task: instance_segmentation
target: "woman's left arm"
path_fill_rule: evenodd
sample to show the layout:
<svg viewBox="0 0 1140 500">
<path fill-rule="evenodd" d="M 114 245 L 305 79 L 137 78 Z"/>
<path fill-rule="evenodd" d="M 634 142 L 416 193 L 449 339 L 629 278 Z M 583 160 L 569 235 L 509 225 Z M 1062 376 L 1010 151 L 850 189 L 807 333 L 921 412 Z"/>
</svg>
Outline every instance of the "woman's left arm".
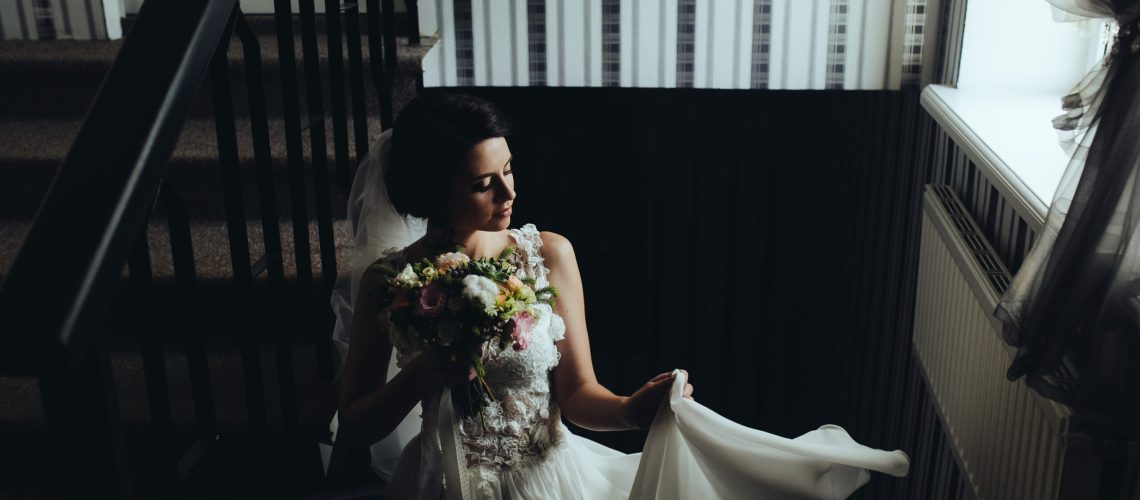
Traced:
<svg viewBox="0 0 1140 500">
<path fill-rule="evenodd" d="M 569 420 L 580 427 L 597 431 L 648 428 L 662 399 L 672 384 L 672 378 L 666 373 L 658 375 L 629 397 L 617 396 L 598 382 L 594 373 L 586 324 L 582 282 L 573 248 L 568 239 L 555 233 L 545 231 L 540 233 L 543 243 L 541 249 L 545 264 L 549 269 L 548 280 L 558 291 L 555 310 L 566 324 L 565 339 L 557 344 L 561 357 L 559 364 L 554 370 L 553 392 L 559 407 Z M 685 397 L 691 397 L 692 387 L 686 384 Z"/>
</svg>

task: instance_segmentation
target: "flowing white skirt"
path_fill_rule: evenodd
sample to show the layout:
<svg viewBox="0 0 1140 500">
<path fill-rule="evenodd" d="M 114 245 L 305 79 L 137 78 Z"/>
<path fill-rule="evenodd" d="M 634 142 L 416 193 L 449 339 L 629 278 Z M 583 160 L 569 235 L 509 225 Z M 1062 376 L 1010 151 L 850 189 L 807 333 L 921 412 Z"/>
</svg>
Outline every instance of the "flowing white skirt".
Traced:
<svg viewBox="0 0 1140 500">
<path fill-rule="evenodd" d="M 871 470 L 901 477 L 907 474 L 910 462 L 905 452 L 872 449 L 854 441 L 840 426 L 826 425 L 791 440 L 736 424 L 693 400 L 683 398 L 684 376 L 678 370 L 667 404 L 662 405 L 650 430 L 642 453 L 624 454 L 564 430 L 565 438 L 544 461 L 528 468 L 501 473 L 493 477 L 473 478 L 468 488 L 447 488 L 446 498 L 513 499 L 702 499 L 710 498 L 817 499 L 844 499 L 869 480 Z M 417 497 L 415 484 L 423 480 L 418 469 L 420 447 L 417 438 L 410 443 L 389 485 L 388 499 Z"/>
</svg>

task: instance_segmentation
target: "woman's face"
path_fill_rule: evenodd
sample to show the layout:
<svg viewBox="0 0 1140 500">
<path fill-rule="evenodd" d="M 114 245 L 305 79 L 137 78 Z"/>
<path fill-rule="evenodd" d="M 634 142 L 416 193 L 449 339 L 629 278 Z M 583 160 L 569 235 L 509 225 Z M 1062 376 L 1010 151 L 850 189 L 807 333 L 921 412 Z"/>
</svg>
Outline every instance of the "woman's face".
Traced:
<svg viewBox="0 0 1140 500">
<path fill-rule="evenodd" d="M 469 154 L 467 164 L 458 170 L 453 179 L 450 215 L 451 225 L 456 229 L 466 229 L 497 232 L 506 229 L 509 225 L 512 207 L 516 196 L 511 164 L 511 153 L 504 138 L 496 137 L 479 142 Z"/>
</svg>

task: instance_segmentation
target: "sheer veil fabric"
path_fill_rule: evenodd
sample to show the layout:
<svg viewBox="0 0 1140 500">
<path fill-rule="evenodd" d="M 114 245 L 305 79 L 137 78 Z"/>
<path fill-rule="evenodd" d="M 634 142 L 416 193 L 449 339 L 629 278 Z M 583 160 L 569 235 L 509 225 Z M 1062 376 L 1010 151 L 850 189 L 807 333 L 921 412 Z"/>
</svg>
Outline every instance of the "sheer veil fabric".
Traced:
<svg viewBox="0 0 1140 500">
<path fill-rule="evenodd" d="M 1140 169 L 1140 59 L 1140 0 L 1050 0 L 1056 21 L 1102 22 L 1114 19 L 1119 29 L 1110 54 L 1077 83 L 1062 100 L 1063 114 L 1053 120 L 1061 146 L 1071 157 L 1049 208 L 1042 230 L 994 314 L 1004 323 L 1004 340 L 1019 350 L 1006 375 L 1012 380 L 1025 376 L 1027 384 L 1043 396 L 1066 404 L 1087 409 L 1138 408 L 1140 400 L 1134 396 L 1119 397 L 1116 387 L 1129 377 L 1122 353 L 1136 353 L 1138 342 L 1135 336 L 1140 310 L 1140 187 L 1135 176 Z M 1058 371 L 1068 360 L 1080 374 L 1078 381 Z M 1135 426 L 1121 420 L 1112 426 L 1123 428 Z"/>
<path fill-rule="evenodd" d="M 333 342 L 339 355 L 338 371 L 342 369 L 346 358 L 351 334 L 352 314 L 360 280 L 366 268 L 387 252 L 404 248 L 426 234 L 427 223 L 425 219 L 401 216 L 390 201 L 384 179 L 384 174 L 390 150 L 391 128 L 381 134 L 370 147 L 369 153 L 361 162 L 354 177 L 348 201 L 348 217 L 352 224 L 354 236 L 347 273 L 339 276 L 330 300 L 336 319 L 333 335 Z M 382 479 L 388 480 L 394 470 L 401 451 L 421 429 L 417 411 L 413 410 L 389 436 L 370 447 L 373 468 Z M 396 365 L 396 353 L 393 351 L 387 372 L 387 380 L 391 380 L 399 371 Z M 329 428 L 334 440 L 338 423 L 335 414 Z"/>
<path fill-rule="evenodd" d="M 548 317 L 538 322 L 531 347 L 519 354 L 507 348 L 505 356 L 513 356 L 496 377 L 498 399 L 551 426 L 536 460 L 489 473 L 470 468 L 472 434 L 453 414 L 447 389 L 423 402 L 392 434 L 372 447 L 373 468 L 389 483 L 388 498 L 454 499 L 493 498 L 685 499 L 690 498 L 845 498 L 868 481 L 872 470 L 895 476 L 906 476 L 910 461 L 904 452 L 879 450 L 857 443 L 840 427 L 829 424 L 792 439 L 741 426 L 721 416 L 696 401 L 682 397 L 686 377 L 677 369 L 669 396 L 662 401 L 641 453 L 625 454 L 571 433 L 562 421 L 545 380 L 560 360 L 554 344 L 562 340 L 566 326 L 551 309 Z M 387 250 L 402 248 L 424 235 L 425 221 L 399 217 L 388 199 L 383 179 L 390 131 L 379 138 L 356 174 L 349 206 L 356 236 L 351 272 L 339 282 L 331 301 L 338 317 L 334 338 L 343 358 L 347 350 L 355 289 L 365 268 L 379 257 L 400 255 Z M 526 259 L 521 271 L 543 284 L 548 271 L 542 263 L 539 233 L 532 223 L 511 231 Z M 397 372 L 396 361 L 407 361 L 415 353 L 393 353 L 388 379 Z M 491 436 L 492 442 L 507 443 L 514 436 Z M 489 453 L 511 455 L 516 452 L 494 449 Z M 511 402 L 512 391 L 524 395 Z M 509 430 L 516 422 L 507 422 L 502 427 Z"/>
</svg>

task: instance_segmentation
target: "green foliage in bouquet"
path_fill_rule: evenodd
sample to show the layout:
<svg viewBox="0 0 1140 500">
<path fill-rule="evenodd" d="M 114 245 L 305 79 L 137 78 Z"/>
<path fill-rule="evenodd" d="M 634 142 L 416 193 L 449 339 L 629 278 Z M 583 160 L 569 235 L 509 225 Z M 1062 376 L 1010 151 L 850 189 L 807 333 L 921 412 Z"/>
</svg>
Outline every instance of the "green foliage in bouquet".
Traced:
<svg viewBox="0 0 1140 500">
<path fill-rule="evenodd" d="M 431 351 L 454 361 L 459 356 L 471 356 L 478 377 L 463 390 L 456 388 L 452 391 L 453 405 L 462 419 L 478 414 L 482 420 L 484 409 L 494 397 L 484 378 L 485 371 L 479 352 L 496 343 L 501 351 L 511 344 L 516 351 L 526 350 L 530 340 L 530 331 L 540 316 L 549 312 L 536 306 L 544 303 L 554 309 L 557 291 L 552 285 L 535 290 L 537 283 L 533 278 L 518 278 L 518 269 L 511 261 L 518 248 L 509 246 L 498 257 L 471 259 L 458 246 L 457 251 L 403 265 L 403 269 L 397 270 L 382 262 L 374 263 L 369 269 L 387 276 L 386 283 L 373 292 L 382 305 L 383 320 L 388 322 L 389 339 L 394 347 L 407 351 Z"/>
</svg>

